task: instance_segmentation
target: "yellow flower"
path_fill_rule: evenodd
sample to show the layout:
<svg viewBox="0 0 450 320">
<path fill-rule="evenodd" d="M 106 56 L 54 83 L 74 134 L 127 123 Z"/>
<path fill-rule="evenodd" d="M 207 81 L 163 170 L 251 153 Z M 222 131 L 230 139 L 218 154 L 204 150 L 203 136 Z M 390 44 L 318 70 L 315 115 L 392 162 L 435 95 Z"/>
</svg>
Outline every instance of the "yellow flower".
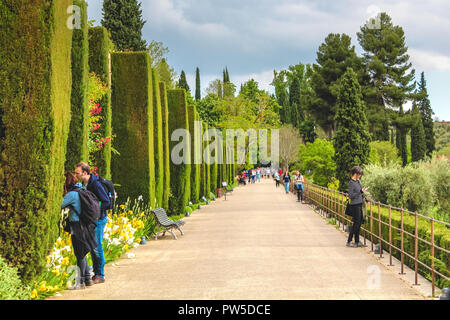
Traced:
<svg viewBox="0 0 450 320">
<path fill-rule="evenodd" d="M 52 268 L 52 273 L 54 273 L 57 277 L 60 273 L 60 271 L 58 269 L 54 268 L 53 270 Z"/>
<path fill-rule="evenodd" d="M 62 276 L 65 277 L 69 277 L 69 274 L 67 272 L 63 272 Z"/>
<path fill-rule="evenodd" d="M 120 209 L 122 209 L 122 211 L 125 207 L 126 206 L 122 204 L 121 206 L 120 204 Z"/>
<path fill-rule="evenodd" d="M 127 251 L 129 250 L 128 244 L 127 243 L 124 247 L 124 250 Z"/>
<path fill-rule="evenodd" d="M 69 262 L 69 257 L 65 257 L 65 259 L 64 257 L 61 263 L 62 267 L 63 266 L 69 265 L 70 261 Z"/>
<path fill-rule="evenodd" d="M 34 290 L 31 292 L 31 298 L 34 299 L 38 297 L 38 293 L 36 289 L 32 289 Z"/>
</svg>

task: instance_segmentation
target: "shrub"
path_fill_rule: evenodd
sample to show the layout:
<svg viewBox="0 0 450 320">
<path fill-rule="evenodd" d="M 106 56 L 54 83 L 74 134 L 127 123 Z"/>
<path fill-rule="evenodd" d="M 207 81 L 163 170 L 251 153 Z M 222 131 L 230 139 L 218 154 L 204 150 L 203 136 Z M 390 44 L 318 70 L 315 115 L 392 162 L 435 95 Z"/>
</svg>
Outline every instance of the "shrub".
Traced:
<svg viewBox="0 0 450 320">
<path fill-rule="evenodd" d="M 370 144 L 370 149 L 371 151 L 369 161 L 371 164 L 375 164 L 380 165 L 384 168 L 390 164 L 401 164 L 401 159 L 398 155 L 398 150 L 393 144 L 388 141 L 371 141 Z"/>
<path fill-rule="evenodd" d="M 109 73 L 109 54 L 113 47 L 111 40 L 109 39 L 108 32 L 105 28 L 101 27 L 89 28 L 89 71 L 94 72 L 107 87 L 111 88 Z M 101 115 L 103 118 L 100 135 L 104 137 L 112 137 L 112 130 L 111 126 L 112 120 L 111 97 L 111 92 L 109 92 L 103 96 L 99 104 L 103 110 Z M 98 167 L 98 173 L 108 179 L 111 179 L 111 144 L 108 144 L 96 153 L 94 165 Z"/>
<path fill-rule="evenodd" d="M 166 87 L 164 82 L 159 82 L 160 91 L 161 107 L 162 124 L 163 138 L 163 162 L 164 162 L 163 166 L 164 170 L 163 189 L 162 207 L 167 210 L 169 209 L 170 187 L 170 149 L 169 126 L 169 116 L 168 107 L 167 94 Z"/>
<path fill-rule="evenodd" d="M 20 276 L 27 282 L 43 269 L 45 263 L 42 258 L 50 250 L 57 235 L 57 222 L 59 216 L 63 182 L 66 146 L 70 120 L 70 97 L 72 77 L 70 68 L 71 54 L 72 30 L 66 26 L 67 8 L 72 4 L 72 0 L 50 1 L 0 1 L 1 18 L 0 23 L 0 144 L 0 255 L 13 266 L 18 268 Z"/>
<path fill-rule="evenodd" d="M 171 196 L 169 200 L 169 208 L 168 213 L 172 215 L 181 213 L 189 202 L 190 194 L 190 186 L 191 166 L 188 160 L 190 157 L 190 142 L 187 138 L 184 142 L 186 147 L 187 148 L 183 151 L 187 153 L 182 155 L 186 161 L 176 165 L 172 160 L 170 167 Z M 169 112 L 169 135 L 171 138 L 173 132 L 178 129 L 184 129 L 189 131 L 189 122 L 187 101 L 184 89 L 176 89 L 167 91 L 167 96 Z M 171 155 L 174 151 L 174 147 L 183 142 L 173 141 L 170 139 L 170 145 Z"/>
<path fill-rule="evenodd" d="M 191 194 L 190 198 L 193 203 L 198 203 L 200 196 L 201 165 L 198 163 L 201 158 L 201 145 L 195 145 L 202 142 L 200 135 L 201 133 L 201 128 L 198 128 L 194 125 L 196 121 L 200 121 L 198 114 L 196 110 L 195 105 L 191 105 L 188 107 L 189 123 L 189 127 L 191 138 L 191 183 L 190 181 L 191 189 Z M 197 156 L 194 154 L 197 153 Z"/>
<path fill-rule="evenodd" d="M 116 188 L 120 199 L 137 198 L 142 195 L 145 202 L 155 206 L 155 178 L 153 124 L 153 108 L 151 63 L 147 52 L 128 52 L 126 53 L 113 53 L 111 58 L 112 62 L 112 93 L 111 98 L 114 109 L 112 122 L 115 136 L 115 147 L 121 156 L 114 156 L 111 168 L 113 182 L 121 186 Z"/>
<path fill-rule="evenodd" d="M 153 101 L 153 124 L 154 150 L 155 178 L 155 197 L 157 206 L 161 207 L 163 203 L 164 173 L 164 155 L 163 132 L 163 126 L 160 91 L 160 84 L 159 77 L 155 68 L 152 68 L 152 79 Z"/>
<path fill-rule="evenodd" d="M 74 0 L 74 5 L 77 5 L 81 10 L 81 29 L 73 29 L 72 44 L 72 52 L 71 54 L 72 68 L 71 115 L 70 128 L 67 143 L 67 147 L 65 169 L 73 171 L 76 164 L 81 161 L 88 161 L 89 110 L 87 97 L 89 65 L 88 66 L 89 50 L 87 16 L 87 3 L 83 0 Z"/>
<path fill-rule="evenodd" d="M 28 289 L 24 287 L 17 273 L 17 268 L 11 267 L 8 265 L 4 259 L 0 257 L 0 300 L 29 300 L 30 296 Z"/>
</svg>

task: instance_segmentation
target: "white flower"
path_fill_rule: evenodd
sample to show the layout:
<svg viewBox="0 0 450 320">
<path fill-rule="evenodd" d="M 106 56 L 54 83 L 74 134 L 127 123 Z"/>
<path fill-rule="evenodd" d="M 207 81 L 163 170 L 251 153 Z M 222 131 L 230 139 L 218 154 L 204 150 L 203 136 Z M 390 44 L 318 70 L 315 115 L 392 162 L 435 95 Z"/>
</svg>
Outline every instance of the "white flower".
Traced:
<svg viewBox="0 0 450 320">
<path fill-rule="evenodd" d="M 136 257 L 134 253 L 131 253 L 129 252 L 128 251 L 127 256 L 129 259 L 134 259 Z"/>
</svg>

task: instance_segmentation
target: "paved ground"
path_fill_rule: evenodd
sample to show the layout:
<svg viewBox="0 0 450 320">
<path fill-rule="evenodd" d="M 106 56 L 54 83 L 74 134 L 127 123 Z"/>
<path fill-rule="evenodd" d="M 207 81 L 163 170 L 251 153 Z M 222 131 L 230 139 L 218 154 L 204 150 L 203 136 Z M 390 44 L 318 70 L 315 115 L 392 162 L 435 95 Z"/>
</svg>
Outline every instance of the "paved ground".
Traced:
<svg viewBox="0 0 450 320">
<path fill-rule="evenodd" d="M 115 265 L 106 265 L 107 282 L 77 291 L 64 291 L 61 296 L 50 299 L 167 299 L 173 300 L 222 299 L 228 300 L 241 299 L 374 299 L 424 299 L 423 295 L 411 287 L 394 272 L 386 268 L 363 248 L 349 248 L 345 246 L 346 236 L 324 220 L 309 207 L 295 201 L 295 197 L 284 193 L 281 187 L 276 189 L 272 181 L 263 179 L 261 183 L 236 188 L 233 195 L 227 197 L 227 202 L 222 198 L 186 217 L 185 234 L 176 240 L 169 234 L 157 240 L 151 240 L 145 245 L 132 250 L 136 259 L 121 258 Z"/>
</svg>

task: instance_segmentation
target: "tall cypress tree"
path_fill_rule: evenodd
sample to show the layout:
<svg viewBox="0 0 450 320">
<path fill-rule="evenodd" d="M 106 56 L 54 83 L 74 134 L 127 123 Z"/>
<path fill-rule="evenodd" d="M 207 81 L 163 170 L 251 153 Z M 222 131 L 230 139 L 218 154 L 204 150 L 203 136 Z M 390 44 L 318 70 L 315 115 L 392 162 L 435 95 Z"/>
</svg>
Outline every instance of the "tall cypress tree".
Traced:
<svg viewBox="0 0 450 320">
<path fill-rule="evenodd" d="M 420 113 L 425 136 L 426 148 L 426 152 L 429 157 L 435 149 L 435 143 L 434 126 L 432 117 L 434 113 L 430 105 L 430 101 L 428 97 L 426 86 L 426 81 L 424 75 L 424 71 L 421 74 L 421 80 L 419 86 L 419 97 L 418 106 Z"/>
<path fill-rule="evenodd" d="M 422 122 L 421 116 L 418 108 L 414 102 L 412 113 L 415 120 L 412 128 L 411 129 L 411 158 L 412 162 L 421 160 L 425 157 L 427 149 L 425 138 L 424 128 Z"/>
<path fill-rule="evenodd" d="M 370 137 L 368 129 L 368 123 L 365 112 L 365 105 L 362 99 L 361 88 L 358 82 L 356 73 L 350 67 L 342 77 L 337 97 L 337 108 L 335 120 L 336 124 L 336 135 L 333 140 L 333 144 L 335 149 L 335 160 L 337 167 L 336 175 L 340 182 L 340 191 L 346 191 L 349 171 L 354 165 L 362 166 L 368 163 L 370 148 Z"/>
<path fill-rule="evenodd" d="M 102 26 L 106 28 L 111 34 L 111 39 L 119 51 L 144 51 L 147 49 L 147 45 L 146 41 L 142 39 L 142 28 L 146 22 L 142 18 L 141 3 L 138 3 L 137 0 L 104 0 L 103 5 L 103 18 L 101 21 Z"/>
<path fill-rule="evenodd" d="M 291 116 L 291 122 L 294 127 L 299 128 L 302 121 L 303 123 L 304 120 L 304 116 L 303 112 L 301 108 L 300 93 L 300 83 L 299 78 L 295 77 L 292 82 L 289 88 L 289 100 Z"/>
<path fill-rule="evenodd" d="M 196 85 L 195 96 L 195 100 L 197 101 L 201 100 L 201 91 L 200 76 L 200 72 L 198 66 L 196 69 Z"/>
<path fill-rule="evenodd" d="M 182 70 L 181 73 L 177 87 L 178 86 L 180 88 L 185 89 L 186 93 L 189 93 L 190 95 L 190 89 L 187 82 L 186 77 L 184 70 Z"/>
</svg>

